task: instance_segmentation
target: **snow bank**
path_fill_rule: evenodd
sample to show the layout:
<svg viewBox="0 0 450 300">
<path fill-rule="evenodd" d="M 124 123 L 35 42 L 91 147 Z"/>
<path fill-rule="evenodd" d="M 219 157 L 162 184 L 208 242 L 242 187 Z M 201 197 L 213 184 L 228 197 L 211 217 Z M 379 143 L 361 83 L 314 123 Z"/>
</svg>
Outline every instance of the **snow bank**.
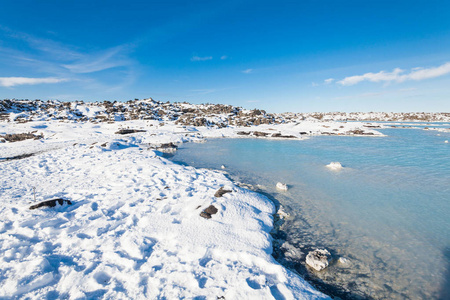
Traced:
<svg viewBox="0 0 450 300">
<path fill-rule="evenodd" d="M 114 133 L 117 128 L 115 124 L 87 125 L 49 122 L 45 123 L 30 122 L 25 124 L 3 124 L 0 131 L 23 131 L 31 126 L 39 126 L 45 138 L 41 140 L 0 144 L 0 157 L 30 151 L 36 154 L 28 158 L 0 162 L 0 297 L 41 299 L 46 298 L 171 299 L 199 297 L 203 299 L 321 299 L 326 298 L 302 279 L 278 264 L 273 258 L 270 232 L 273 222 L 274 206 L 266 197 L 236 186 L 219 172 L 176 165 L 158 156 L 147 147 L 147 143 L 198 139 L 185 129 L 176 132 L 175 127 L 163 128 L 119 138 Z M 27 209 L 33 203 L 33 187 L 36 187 L 36 202 L 57 198 L 69 199 L 74 204 L 33 210 Z M 201 211 L 212 204 L 219 210 L 210 220 L 200 217 Z M 233 191 L 218 198 L 213 195 L 222 186 Z"/>
</svg>

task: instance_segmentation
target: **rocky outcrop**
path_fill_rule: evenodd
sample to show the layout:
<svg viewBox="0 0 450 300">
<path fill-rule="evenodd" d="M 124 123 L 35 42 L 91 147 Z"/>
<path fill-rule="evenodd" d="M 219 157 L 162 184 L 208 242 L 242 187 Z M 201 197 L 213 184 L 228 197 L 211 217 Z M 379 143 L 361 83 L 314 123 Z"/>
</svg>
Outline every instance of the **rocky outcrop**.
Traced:
<svg viewBox="0 0 450 300">
<path fill-rule="evenodd" d="M 31 139 L 37 140 L 43 138 L 43 134 L 37 135 L 36 135 L 33 133 L 20 133 L 18 134 L 12 134 L 0 135 L 0 139 L 1 137 L 4 141 L 11 142 L 15 142 Z"/>
</svg>

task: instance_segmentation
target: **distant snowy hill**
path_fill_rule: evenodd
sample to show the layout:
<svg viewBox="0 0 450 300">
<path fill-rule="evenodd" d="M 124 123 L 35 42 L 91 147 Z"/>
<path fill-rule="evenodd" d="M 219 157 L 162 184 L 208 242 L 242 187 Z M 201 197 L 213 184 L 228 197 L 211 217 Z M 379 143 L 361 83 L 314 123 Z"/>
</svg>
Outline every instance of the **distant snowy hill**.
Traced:
<svg viewBox="0 0 450 300">
<path fill-rule="evenodd" d="M 450 122 L 450 113 L 427 113 L 423 112 L 409 113 L 387 113 L 381 112 L 359 113 L 344 113 L 340 112 L 324 113 L 292 113 L 272 114 L 259 109 L 250 110 L 229 105 L 217 104 L 199 104 L 160 102 L 150 98 L 142 100 L 132 100 L 125 102 L 110 101 L 98 102 L 86 102 L 81 101 L 67 102 L 62 102 L 54 100 L 43 101 L 39 100 L 0 100 L 0 120 L 21 122 L 36 121 L 62 120 L 100 122 L 110 122 L 132 120 L 148 120 L 171 121 L 181 125 L 206 126 L 216 126 L 220 128 L 231 125 L 236 126 L 246 126 L 266 124 L 278 124 L 296 122 L 306 120 L 313 121 L 317 120 L 324 121 L 410 121 L 443 122 Z"/>
</svg>

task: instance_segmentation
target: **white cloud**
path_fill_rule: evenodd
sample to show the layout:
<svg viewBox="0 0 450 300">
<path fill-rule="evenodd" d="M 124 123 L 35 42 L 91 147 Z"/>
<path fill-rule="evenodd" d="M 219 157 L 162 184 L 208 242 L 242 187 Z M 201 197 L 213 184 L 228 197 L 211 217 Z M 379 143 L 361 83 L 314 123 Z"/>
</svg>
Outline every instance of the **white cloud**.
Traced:
<svg viewBox="0 0 450 300">
<path fill-rule="evenodd" d="M 57 83 L 67 81 L 67 79 L 61 78 L 48 77 L 46 78 L 37 78 L 17 77 L 0 77 L 0 86 L 7 87 L 12 87 L 18 85 L 32 85 L 46 83 Z"/>
<path fill-rule="evenodd" d="M 243 70 L 242 73 L 247 74 L 249 74 L 253 72 L 253 69 L 245 69 L 247 70 Z"/>
<path fill-rule="evenodd" d="M 211 60 L 214 58 L 211 56 L 201 57 L 197 56 L 193 56 L 191 59 L 191 61 L 204 61 Z"/>
<path fill-rule="evenodd" d="M 223 60 L 225 60 L 229 57 L 225 55 L 223 55 L 223 57 L 222 55 L 220 59 Z"/>
<path fill-rule="evenodd" d="M 335 79 L 334 78 L 330 78 L 325 80 L 324 79 L 324 84 L 328 84 L 332 83 Z"/>
<path fill-rule="evenodd" d="M 378 82 L 402 82 L 410 80 L 414 80 L 416 81 L 438 77 L 445 75 L 450 73 L 450 61 L 440 66 L 426 69 L 422 68 L 416 68 L 412 69 L 409 73 L 405 73 L 405 71 L 399 68 L 397 68 L 390 72 L 381 71 L 377 73 L 366 73 L 362 75 L 350 76 L 343 79 L 336 83 L 346 86 L 354 85 L 363 81 Z"/>
</svg>

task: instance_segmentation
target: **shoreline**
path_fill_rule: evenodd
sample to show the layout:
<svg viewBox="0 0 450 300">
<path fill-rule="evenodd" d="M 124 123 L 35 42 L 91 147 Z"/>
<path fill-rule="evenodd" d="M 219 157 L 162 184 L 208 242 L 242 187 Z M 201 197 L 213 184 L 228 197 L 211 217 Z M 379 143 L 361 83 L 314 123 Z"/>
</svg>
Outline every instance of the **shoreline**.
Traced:
<svg viewBox="0 0 450 300">
<path fill-rule="evenodd" d="M 362 299 L 360 295 L 355 295 L 350 292 L 346 291 L 340 286 L 323 282 L 320 278 L 314 276 L 314 271 L 309 271 L 304 261 L 300 260 L 300 258 L 294 259 L 294 257 L 286 257 L 285 253 L 290 250 L 282 248 L 283 243 L 285 243 L 287 237 L 282 228 L 285 222 L 285 219 L 290 217 L 290 214 L 285 212 L 282 203 L 273 195 L 260 189 L 255 185 L 239 181 L 231 175 L 228 171 L 214 168 L 205 168 L 201 167 L 198 169 L 204 169 L 211 170 L 222 173 L 232 182 L 239 187 L 247 189 L 259 194 L 271 201 L 275 207 L 275 211 L 273 215 L 273 226 L 270 234 L 272 237 L 272 247 L 273 251 L 271 255 L 278 263 L 312 285 L 317 290 L 323 293 L 333 299 L 337 297 L 337 299 L 349 300 L 358 297 L 358 299 Z M 177 164 L 195 167 L 183 162 L 175 161 L 176 153 L 170 153 L 168 154 L 162 154 L 165 156 L 171 161 Z M 298 249 L 303 253 L 307 253 L 317 248 L 315 247 L 308 246 Z M 333 249 L 327 248 L 329 250 L 334 253 Z M 371 299 L 367 295 L 365 299 Z"/>
<path fill-rule="evenodd" d="M 156 156 L 154 149 L 148 149 L 149 145 L 203 140 L 164 130 L 154 135 L 144 132 L 121 137 L 114 134 L 118 124 L 101 127 L 94 124 L 74 124 L 41 121 L 18 124 L 0 123 L 0 130 L 28 131 L 24 128 L 40 127 L 44 137 L 39 139 L 0 144 L 1 153 L 7 158 L 30 152 L 39 154 L 5 161 L 1 165 L 3 206 L 0 210 L 0 235 L 5 242 L 0 247 L 3 258 L 0 262 L 3 278 L 0 296 L 40 298 L 50 294 L 72 298 L 90 295 L 98 297 L 134 297 L 163 295 L 177 297 L 206 296 L 206 298 L 234 296 L 266 298 L 270 295 L 283 298 L 326 299 L 325 295 L 314 289 L 308 283 L 273 259 L 269 233 L 273 224 L 273 203 L 264 196 L 236 186 L 221 173 L 180 166 Z M 37 202 L 57 197 L 68 200 L 73 204 L 27 211 L 33 196 L 32 186 L 37 187 Z M 137 276 L 158 288 L 152 292 L 138 289 L 130 279 Z M 203 220 L 199 214 L 206 206 L 213 204 L 219 211 L 209 220 Z M 220 185 L 230 188 L 233 192 L 220 198 L 211 197 Z M 177 278 L 181 268 L 185 268 L 190 282 L 187 286 Z M 200 272 L 206 273 L 205 279 L 199 280 L 189 277 Z M 19 256 L 19 244 L 29 250 Z M 153 275 L 142 278 L 141 270 Z M 183 261 L 174 262 L 171 253 Z M 152 283 L 154 278 L 161 278 L 160 284 Z M 95 264 L 89 266 L 89 256 Z M 168 285 L 162 283 L 167 280 L 173 283 Z M 154 186 L 146 183 L 150 179 Z M 222 270 L 223 266 L 229 266 L 227 270 Z"/>
<path fill-rule="evenodd" d="M 243 138 L 236 133 L 240 130 L 248 130 L 260 132 L 269 131 L 269 128 L 274 128 L 282 134 L 289 134 L 298 129 L 291 124 L 270 125 L 258 126 L 251 128 L 232 127 L 219 129 L 215 128 L 188 126 L 181 126 L 171 123 L 160 125 L 160 121 L 130 121 L 116 122 L 112 124 L 104 123 L 83 123 L 48 121 L 35 121 L 24 123 L 10 123 L 0 122 L 0 134 L 30 132 L 35 131 L 36 136 L 42 134 L 43 138 L 35 140 L 26 140 L 14 143 L 0 143 L 0 149 L 5 158 L 17 157 L 17 160 L 4 160 L 0 161 L 2 167 L 15 162 L 22 167 L 21 158 L 37 162 L 42 157 L 52 157 L 58 153 L 74 151 L 83 159 L 82 150 L 91 155 L 100 157 L 106 153 L 119 153 L 123 151 L 131 151 L 139 156 L 147 151 L 158 151 L 158 145 L 176 145 L 180 143 L 199 142 L 205 142 L 207 138 Z M 320 285 L 320 278 L 316 281 L 311 277 L 306 276 L 296 269 L 306 268 L 301 264 L 296 265 L 288 261 L 283 261 L 284 257 L 276 258 L 278 263 L 289 272 L 293 272 L 301 279 L 312 283 L 317 291 L 328 292 L 339 297 L 346 298 L 346 294 L 326 284 Z M 276 240 L 281 238 L 272 235 L 272 258 L 282 255 L 281 251 L 276 250 Z M 116 131 L 122 129 L 143 130 L 127 135 L 118 135 Z M 0 228 L 0 234 L 9 232 L 11 224 L 4 223 Z M 265 197 L 276 206 L 275 198 L 256 190 L 255 192 Z M 163 195 L 154 197 L 163 201 L 154 205 L 163 209 L 165 199 Z M 39 154 L 27 158 L 20 156 L 31 152 Z M 19 228 L 21 223 L 13 222 L 12 228 L 23 230 Z M 226 178 L 233 185 L 239 185 L 233 178 Z M 20 190 L 30 197 L 30 189 Z M 277 223 L 273 216 L 272 226 L 276 230 Z M 266 137 L 257 137 L 244 137 L 244 138 L 269 139 Z M 183 218 L 178 218 L 174 224 L 182 223 Z M 204 189 L 206 186 L 199 185 L 195 190 Z M 257 286 L 251 280 L 250 285 L 263 287 L 259 282 Z M 56 210 L 66 214 L 71 212 L 64 210 Z M 166 172 L 165 166 L 157 172 Z M 288 138 L 284 139 L 274 139 L 269 140 L 293 140 Z M 313 124 L 317 127 L 325 123 Z M 353 123 L 354 128 L 361 125 Z M 41 162 L 45 165 L 50 162 L 46 161 Z M 29 176 L 35 171 L 29 170 L 33 172 L 25 174 Z M 196 175 L 202 170 L 195 170 Z M 160 193 L 165 193 L 162 186 Z M 15 197 L 21 197 L 16 192 Z M 58 218 L 58 212 L 53 216 Z M 336 122 L 338 127 L 343 125 Z M 347 130 L 349 126 L 341 129 Z M 118 176 L 116 181 L 121 181 Z M 280 230 L 275 233 L 280 235 Z M 67 173 L 69 169 L 64 169 Z M 0 290 L 0 295 L 4 294 Z M 217 189 L 218 185 L 213 186 Z"/>
</svg>

